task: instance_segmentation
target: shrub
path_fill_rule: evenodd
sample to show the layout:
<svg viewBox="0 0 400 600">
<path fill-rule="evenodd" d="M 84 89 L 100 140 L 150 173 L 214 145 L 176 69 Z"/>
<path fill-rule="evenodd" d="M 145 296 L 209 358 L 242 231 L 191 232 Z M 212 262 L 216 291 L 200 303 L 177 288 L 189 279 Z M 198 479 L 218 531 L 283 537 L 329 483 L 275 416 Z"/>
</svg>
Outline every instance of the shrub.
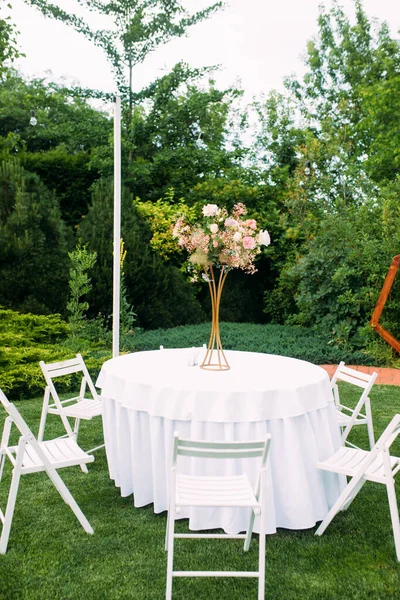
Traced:
<svg viewBox="0 0 400 600">
<path fill-rule="evenodd" d="M 317 364 L 331 363 L 336 364 L 343 360 L 349 364 L 374 364 L 374 360 L 362 351 L 348 348 L 344 351 L 330 343 L 328 334 L 312 329 L 296 326 L 269 325 L 242 323 L 221 323 L 221 338 L 224 349 L 228 349 L 255 352 L 263 352 L 273 354 L 279 354 L 312 362 Z M 158 349 L 161 344 L 166 348 L 180 348 L 196 346 L 201 346 L 208 341 L 210 333 L 210 323 L 149 331 L 138 331 L 130 341 L 124 338 L 124 344 L 129 351 L 138 350 L 151 350 Z"/>
<path fill-rule="evenodd" d="M 14 309 L 30 309 L 34 306 L 43 313 L 64 311 L 65 305 L 68 276 L 67 270 L 69 234 L 61 218 L 57 199 L 43 184 L 36 175 L 24 171 L 16 160 L 0 164 L 0 178 L 2 182 L 0 193 L 0 303 Z"/>
<path fill-rule="evenodd" d="M 83 355 L 91 375 L 95 378 L 105 359 L 110 358 L 110 352 L 107 348 L 111 347 L 111 343 L 100 322 L 87 322 L 81 332 L 86 338 L 78 337 L 71 339 L 67 338 L 68 326 L 59 315 L 53 315 L 45 316 L 41 315 L 23 314 L 0 308 L 0 387 L 12 399 L 28 398 L 43 393 L 45 382 L 39 365 L 39 361 L 52 362 L 64 360 L 71 357 L 79 352 Z"/>
<path fill-rule="evenodd" d="M 385 277 L 394 255 L 398 254 L 400 245 L 400 211 L 397 197 L 388 197 L 378 202 L 368 203 L 359 207 L 344 207 L 340 212 L 325 216 L 314 239 L 310 240 L 304 254 L 294 265 L 288 266 L 282 271 L 278 288 L 295 297 L 297 313 L 286 316 L 286 323 L 311 327 L 316 326 L 329 333 L 331 341 L 343 349 L 349 344 L 359 348 L 365 347 L 365 327 L 370 319 Z M 396 281 L 383 316 L 384 326 L 391 329 L 394 335 L 400 333 L 398 314 L 400 307 L 400 281 Z"/>
</svg>

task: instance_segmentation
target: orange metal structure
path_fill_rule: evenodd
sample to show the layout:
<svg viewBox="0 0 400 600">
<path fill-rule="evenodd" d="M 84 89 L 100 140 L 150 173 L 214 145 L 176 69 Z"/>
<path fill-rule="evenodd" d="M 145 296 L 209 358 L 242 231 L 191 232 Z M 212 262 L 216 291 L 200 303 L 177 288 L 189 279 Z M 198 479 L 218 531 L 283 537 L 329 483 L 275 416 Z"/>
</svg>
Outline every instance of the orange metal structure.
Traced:
<svg viewBox="0 0 400 600">
<path fill-rule="evenodd" d="M 379 324 L 379 320 L 391 289 L 398 270 L 400 265 L 400 255 L 396 255 L 393 259 L 387 274 L 373 313 L 370 322 L 371 327 L 400 354 L 400 342 L 393 337 L 390 333 Z"/>
</svg>

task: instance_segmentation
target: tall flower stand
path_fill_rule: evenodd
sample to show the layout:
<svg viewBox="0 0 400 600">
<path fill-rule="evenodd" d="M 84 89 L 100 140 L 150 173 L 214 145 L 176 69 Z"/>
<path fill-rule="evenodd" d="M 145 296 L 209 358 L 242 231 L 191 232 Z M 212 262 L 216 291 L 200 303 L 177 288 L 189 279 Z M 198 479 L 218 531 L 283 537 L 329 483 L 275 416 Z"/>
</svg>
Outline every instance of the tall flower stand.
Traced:
<svg viewBox="0 0 400 600">
<path fill-rule="evenodd" d="M 219 310 L 222 291 L 227 275 L 229 271 L 229 267 L 223 266 L 215 270 L 213 266 L 209 266 L 205 272 L 209 286 L 212 310 L 212 321 L 211 332 L 206 355 L 199 368 L 210 370 L 219 371 L 229 370 L 230 368 L 225 356 L 220 338 L 219 323 Z M 219 273 L 216 275 L 216 271 Z"/>
</svg>

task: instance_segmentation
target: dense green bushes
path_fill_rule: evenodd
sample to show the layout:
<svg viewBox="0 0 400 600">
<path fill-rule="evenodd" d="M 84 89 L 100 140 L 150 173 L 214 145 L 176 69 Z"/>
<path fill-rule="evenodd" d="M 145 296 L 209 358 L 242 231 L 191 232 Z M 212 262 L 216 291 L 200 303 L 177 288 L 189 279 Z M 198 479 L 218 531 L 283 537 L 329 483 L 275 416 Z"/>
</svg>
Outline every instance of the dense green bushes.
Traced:
<svg viewBox="0 0 400 600">
<path fill-rule="evenodd" d="M 127 251 L 124 263 L 124 274 L 128 300 L 138 315 L 138 324 L 145 328 L 170 327 L 182 324 L 199 322 L 205 318 L 200 305 L 195 296 L 195 288 L 187 283 L 186 279 L 177 266 L 165 261 L 149 245 L 152 234 L 150 228 L 141 215 L 128 189 L 124 186 L 122 196 L 122 209 L 124 216 L 122 224 L 122 236 Z M 80 224 L 79 233 L 83 242 L 88 244 L 89 249 L 96 252 L 98 257 L 97 263 L 92 272 L 93 292 L 88 296 L 92 315 L 102 314 L 106 318 L 112 311 L 112 272 L 113 190 L 112 181 L 103 180 L 94 187 L 91 206 L 87 215 Z"/>
<path fill-rule="evenodd" d="M 252 352 L 261 352 L 273 354 L 279 354 L 309 361 L 316 364 L 337 363 L 343 360 L 348 363 L 357 364 L 371 364 L 371 358 L 359 351 L 344 350 L 334 346 L 329 341 L 329 336 L 314 330 L 295 326 L 266 325 L 243 323 L 221 323 L 221 337 L 224 349 L 238 350 Z M 173 328 L 168 330 L 158 330 L 143 332 L 139 332 L 133 337 L 131 345 L 125 345 L 132 350 L 144 350 L 157 349 L 161 344 L 166 348 L 201 346 L 208 341 L 211 326 L 207 323 L 199 325 Z"/>
<path fill-rule="evenodd" d="M 87 336 L 86 340 L 79 338 L 68 338 L 68 326 L 59 315 L 45 315 L 21 314 L 13 311 L 0 308 L 0 388 L 12 398 L 25 398 L 42 393 L 44 388 L 44 381 L 38 361 L 53 362 L 68 358 L 79 352 L 83 354 L 89 368 L 94 372 L 98 371 L 104 359 L 109 357 L 111 353 L 107 350 L 104 339 L 97 343 L 89 337 L 90 333 L 99 340 L 99 328 L 89 324 L 87 329 L 83 328 L 82 333 Z"/>
<path fill-rule="evenodd" d="M 0 309 L 0 387 L 13 398 L 27 398 L 43 393 L 44 382 L 38 361 L 52 362 L 68 358 L 79 352 L 83 355 L 94 381 L 103 362 L 111 357 L 111 334 L 103 326 L 101 320 L 84 321 L 78 334 L 71 336 L 67 324 L 57 315 L 41 316 L 17 313 L 10 310 Z M 285 355 L 319 364 L 330 363 L 336 364 L 342 360 L 349 364 L 389 364 L 390 358 L 387 354 L 357 350 L 348 345 L 338 346 L 331 343 L 328 332 L 323 333 L 317 329 L 294 326 L 266 325 L 242 323 L 221 323 L 221 335 L 225 349 Z M 137 329 L 130 333 L 121 334 L 120 345 L 121 353 L 159 349 L 160 344 L 167 348 L 182 348 L 199 347 L 208 342 L 211 325 L 207 323 L 146 331 Z M 384 347 L 383 342 L 378 342 L 378 348 Z"/>
<path fill-rule="evenodd" d="M 358 206 L 343 207 L 340 211 L 326 216 L 321 222 L 314 238 L 309 242 L 305 254 L 294 264 L 285 268 L 280 275 L 279 282 L 271 301 L 277 300 L 280 289 L 294 290 L 296 309 L 285 316 L 285 321 L 309 327 L 317 326 L 339 344 L 350 344 L 354 347 L 365 348 L 371 339 L 371 330 L 365 327 L 370 319 L 386 274 L 393 258 L 400 250 L 400 209 L 398 199 L 384 198 L 379 202 L 371 202 Z M 383 319 L 387 328 L 397 337 L 400 333 L 399 311 L 400 307 L 400 281 L 396 281 L 384 311 Z"/>
</svg>

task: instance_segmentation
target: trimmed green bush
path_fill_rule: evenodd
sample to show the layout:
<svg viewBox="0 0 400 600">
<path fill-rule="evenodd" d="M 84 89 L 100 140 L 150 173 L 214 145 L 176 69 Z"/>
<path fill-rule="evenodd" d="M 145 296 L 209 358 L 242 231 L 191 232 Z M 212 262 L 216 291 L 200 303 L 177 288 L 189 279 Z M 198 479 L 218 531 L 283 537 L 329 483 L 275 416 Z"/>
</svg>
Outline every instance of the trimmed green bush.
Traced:
<svg viewBox="0 0 400 600">
<path fill-rule="evenodd" d="M 54 362 L 67 359 L 79 352 L 83 355 L 89 370 L 94 378 L 97 374 L 105 359 L 109 358 L 111 353 L 106 347 L 107 336 L 100 337 L 98 322 L 91 323 L 83 330 L 87 336 L 86 340 L 77 337 L 72 339 L 67 338 L 68 326 L 59 315 L 51 315 L 47 316 L 27 314 L 21 314 L 11 310 L 0 309 L 0 387 L 12 399 L 20 399 L 43 393 L 44 385 L 44 380 L 39 364 L 41 360 L 48 362 Z M 90 340 L 90 334 L 97 340 Z M 110 342 L 107 347 L 112 347 Z"/>
<path fill-rule="evenodd" d="M 361 351 L 344 350 L 330 343 L 329 337 L 316 330 L 297 326 L 268 325 L 244 323 L 221 323 L 221 337 L 224 349 L 280 354 L 309 361 L 316 364 L 337 363 L 343 360 L 350 364 L 373 364 L 373 359 Z M 138 332 L 130 339 L 123 340 L 125 347 L 131 351 L 157 349 L 161 343 L 166 348 L 171 348 L 200 346 L 208 342 L 210 331 L 210 324 L 203 324 L 177 327 L 166 330 L 155 330 Z"/>
<path fill-rule="evenodd" d="M 43 393 L 44 381 L 38 361 L 53 362 L 73 357 L 78 352 L 82 354 L 94 382 L 103 363 L 111 357 L 112 334 L 104 328 L 101 319 L 85 321 L 79 335 L 67 337 L 68 326 L 59 315 L 41 316 L 20 313 L 0 309 L 0 387 L 13 399 L 29 398 Z M 350 346 L 343 348 L 330 344 L 329 334 L 323 334 L 319 330 L 295 326 L 266 325 L 243 323 L 221 323 L 221 337 L 225 349 L 276 354 L 302 359 L 317 364 L 336 364 L 343 360 L 349 364 L 387 364 L 384 353 L 379 361 L 370 351 L 352 350 Z M 145 330 L 137 329 L 126 335 L 120 334 L 120 353 L 158 349 L 161 344 L 166 348 L 179 348 L 199 346 L 209 342 L 210 323 L 195 325 L 181 326 L 169 329 Z M 65 385 L 65 390 L 73 384 L 73 378 Z"/>
</svg>

